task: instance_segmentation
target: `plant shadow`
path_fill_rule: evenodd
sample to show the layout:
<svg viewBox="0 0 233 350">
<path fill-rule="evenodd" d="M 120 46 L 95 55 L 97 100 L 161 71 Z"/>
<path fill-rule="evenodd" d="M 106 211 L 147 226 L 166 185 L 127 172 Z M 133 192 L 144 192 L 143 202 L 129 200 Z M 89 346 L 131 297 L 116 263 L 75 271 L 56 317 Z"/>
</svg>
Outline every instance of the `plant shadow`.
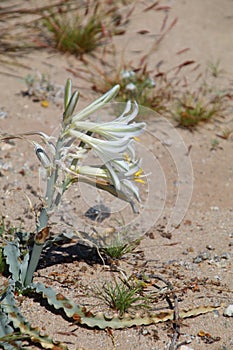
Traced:
<svg viewBox="0 0 233 350">
<path fill-rule="evenodd" d="M 42 254 L 37 270 L 40 270 L 51 266 L 58 265 L 65 263 L 72 263 L 75 261 L 85 261 L 89 265 L 108 263 L 107 258 L 99 252 L 97 248 L 88 246 L 78 242 L 76 243 L 66 243 L 63 247 L 63 245 L 58 246 L 54 246 L 47 249 Z"/>
</svg>

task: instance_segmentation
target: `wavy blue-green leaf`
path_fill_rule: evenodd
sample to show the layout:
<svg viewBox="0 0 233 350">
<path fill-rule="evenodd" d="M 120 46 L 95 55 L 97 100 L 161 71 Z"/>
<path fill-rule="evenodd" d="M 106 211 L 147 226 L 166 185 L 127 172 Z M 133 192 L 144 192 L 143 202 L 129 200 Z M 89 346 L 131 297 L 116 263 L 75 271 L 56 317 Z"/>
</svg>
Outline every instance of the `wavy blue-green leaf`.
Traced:
<svg viewBox="0 0 233 350">
<path fill-rule="evenodd" d="M 8 264 L 10 273 L 12 274 L 12 279 L 16 282 L 20 281 L 20 271 L 21 267 L 20 254 L 19 244 L 18 239 L 14 239 L 16 240 L 12 242 L 7 242 L 6 246 L 4 246 L 4 250 L 3 251 L 4 255 L 6 258 L 6 263 Z"/>
</svg>

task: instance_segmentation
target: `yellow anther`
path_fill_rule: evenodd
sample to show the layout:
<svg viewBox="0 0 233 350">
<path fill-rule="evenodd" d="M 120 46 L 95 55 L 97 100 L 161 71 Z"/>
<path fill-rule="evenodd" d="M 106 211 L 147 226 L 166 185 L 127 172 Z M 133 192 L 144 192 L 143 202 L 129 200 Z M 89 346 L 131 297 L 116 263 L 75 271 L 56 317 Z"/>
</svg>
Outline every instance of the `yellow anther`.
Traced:
<svg viewBox="0 0 233 350">
<path fill-rule="evenodd" d="M 143 172 L 142 168 L 140 168 L 134 175 L 134 181 L 138 182 L 139 183 L 145 184 L 145 180 L 144 180 L 141 178 L 139 177 L 141 176 Z"/>
<path fill-rule="evenodd" d="M 139 177 L 143 172 L 142 168 L 141 168 L 135 173 L 135 177 Z"/>
<path fill-rule="evenodd" d="M 145 180 L 139 178 L 135 178 L 134 181 L 140 183 L 145 184 Z"/>
</svg>

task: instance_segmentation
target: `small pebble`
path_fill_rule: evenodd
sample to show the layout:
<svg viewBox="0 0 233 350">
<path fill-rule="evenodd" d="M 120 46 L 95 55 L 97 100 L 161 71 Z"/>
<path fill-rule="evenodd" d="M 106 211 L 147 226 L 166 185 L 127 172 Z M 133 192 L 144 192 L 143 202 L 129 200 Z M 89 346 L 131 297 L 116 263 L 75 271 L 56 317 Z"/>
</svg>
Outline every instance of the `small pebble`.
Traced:
<svg viewBox="0 0 233 350">
<path fill-rule="evenodd" d="M 217 206 L 212 206 L 209 208 L 213 211 L 218 211 L 219 209 L 219 207 Z"/>
<path fill-rule="evenodd" d="M 199 263 L 210 258 L 210 252 L 208 251 L 204 251 L 206 252 L 201 253 L 198 255 L 193 259 L 193 263 Z"/>
<path fill-rule="evenodd" d="M 218 255 L 214 255 L 213 257 L 213 261 L 216 262 L 220 262 L 221 259 L 220 258 Z"/>
<path fill-rule="evenodd" d="M 208 245 L 207 244 L 206 249 L 211 250 L 215 250 L 215 249 L 212 245 Z"/>
<path fill-rule="evenodd" d="M 222 280 L 220 279 L 222 278 L 218 275 L 215 275 L 214 278 L 218 281 Z"/>
<path fill-rule="evenodd" d="M 198 256 L 193 259 L 193 263 L 199 263 L 203 261 L 203 260 L 201 256 Z"/>
<path fill-rule="evenodd" d="M 0 111 L 0 119 L 5 119 L 7 116 L 7 112 L 3 111 Z"/>
<path fill-rule="evenodd" d="M 229 260 L 230 258 L 230 254 L 226 252 L 224 252 L 223 254 L 222 252 L 221 259 Z"/>
<path fill-rule="evenodd" d="M 229 304 L 231 305 L 228 305 L 226 309 L 224 310 L 223 315 L 229 317 L 233 317 L 233 304 Z"/>
<path fill-rule="evenodd" d="M 3 151 L 7 151 L 11 149 L 13 146 L 12 144 L 8 143 L 3 143 L 1 146 L 1 150 Z"/>
</svg>

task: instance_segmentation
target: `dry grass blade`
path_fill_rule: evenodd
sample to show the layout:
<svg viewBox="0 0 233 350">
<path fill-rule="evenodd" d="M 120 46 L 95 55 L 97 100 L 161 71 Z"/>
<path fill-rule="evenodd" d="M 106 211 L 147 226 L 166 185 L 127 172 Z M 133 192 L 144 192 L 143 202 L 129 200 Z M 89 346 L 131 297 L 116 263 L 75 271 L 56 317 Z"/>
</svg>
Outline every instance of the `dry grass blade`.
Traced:
<svg viewBox="0 0 233 350">
<path fill-rule="evenodd" d="M 6 19 L 19 17 L 23 14 L 36 14 L 41 13 L 41 12 L 46 10 L 50 10 L 54 8 L 56 9 L 57 7 L 62 5 L 67 4 L 67 0 L 62 0 L 52 4 L 39 7 L 31 8 L 20 8 L 20 6 L 21 4 L 3 7 L 0 7 L 0 15 L 4 20 Z M 72 3 L 75 1 L 70 1 L 68 2 Z"/>
<path fill-rule="evenodd" d="M 77 7 L 77 3 L 72 0 L 62 0 L 60 1 L 56 1 L 48 5 L 35 6 L 31 3 L 28 4 L 28 7 L 25 7 L 25 3 L 23 2 L 11 5 L 10 6 L 7 2 L 6 6 L 0 7 L 0 27 L 1 33 L 0 40 L 1 44 L 0 53 L 4 54 L 15 53 L 17 54 L 20 49 L 24 51 L 33 48 L 37 48 L 38 46 L 37 38 L 40 36 L 40 29 L 38 26 L 38 21 L 44 17 L 44 12 L 47 11 L 60 12 L 64 7 L 68 5 L 73 7 Z M 30 30 L 30 36 L 28 36 L 28 30 Z"/>
</svg>

